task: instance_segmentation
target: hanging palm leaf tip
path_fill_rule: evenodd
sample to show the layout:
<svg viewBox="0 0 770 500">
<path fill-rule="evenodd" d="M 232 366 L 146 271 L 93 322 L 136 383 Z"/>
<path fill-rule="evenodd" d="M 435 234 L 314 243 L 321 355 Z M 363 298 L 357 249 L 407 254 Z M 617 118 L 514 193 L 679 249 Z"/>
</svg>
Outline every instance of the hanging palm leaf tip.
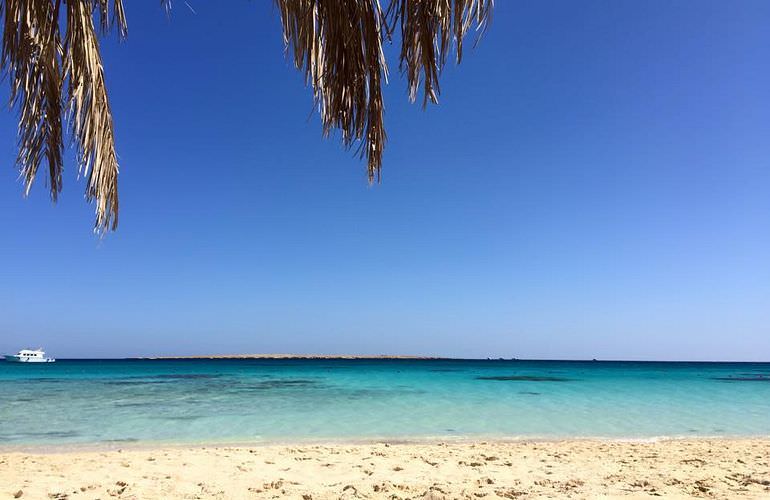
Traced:
<svg viewBox="0 0 770 500">
<path fill-rule="evenodd" d="M 3 25 L 2 53 L 0 57 L 0 69 L 9 77 L 11 105 L 19 110 L 19 139 L 17 161 L 27 194 L 44 159 L 47 164 L 50 195 L 55 202 L 62 188 L 64 133 L 66 127 L 76 148 L 80 174 L 87 179 L 86 198 L 96 204 L 96 230 L 115 229 L 118 221 L 118 164 L 115 150 L 113 122 L 108 99 L 96 29 L 103 33 L 116 24 L 121 36 L 126 35 L 126 24 L 121 1 L 95 0 L 4 0 L 0 7 L 0 15 Z M 70 117 L 65 124 L 65 114 Z"/>
<path fill-rule="evenodd" d="M 457 63 L 461 62 L 464 37 L 472 28 L 482 32 L 488 24 L 494 0 L 391 0 L 384 10 L 379 0 L 275 0 L 282 19 L 284 40 L 297 68 L 304 72 L 306 83 L 311 86 L 320 113 L 324 135 L 328 136 L 333 129 L 341 130 L 343 144 L 348 148 L 358 141 L 360 155 L 367 158 L 369 181 L 379 180 L 386 137 L 384 126 L 384 107 L 382 95 L 382 81 L 387 82 L 388 69 L 383 52 L 383 42 L 391 39 L 396 27 L 400 27 L 401 48 L 400 69 L 406 76 L 410 101 L 415 101 L 422 82 L 424 107 L 430 101 L 436 104 L 440 91 L 438 79 L 452 47 L 456 48 Z"/>
<path fill-rule="evenodd" d="M 121 37 L 126 37 L 127 25 L 121 0 L 0 0 L 0 18 L 3 28 L 0 70 L 10 79 L 10 103 L 19 111 L 19 138 L 17 162 L 27 195 L 44 161 L 47 165 L 50 196 L 55 202 L 62 188 L 64 138 L 65 128 L 76 148 L 79 173 L 87 179 L 85 199 L 95 202 L 95 231 L 115 230 L 118 222 L 118 165 L 113 124 L 98 38 L 116 26 Z M 406 75 L 409 99 L 415 101 L 421 85 L 423 90 L 423 105 L 436 101 L 440 92 L 438 78 L 453 46 L 458 64 L 462 60 L 463 40 L 472 28 L 482 33 L 490 18 L 494 0 L 390 0 L 385 9 L 379 0 L 275 0 L 282 22 L 284 40 L 297 68 L 303 71 L 320 111 L 324 136 L 340 129 L 344 146 L 358 144 L 360 156 L 367 159 L 369 180 L 379 179 L 386 140 L 382 86 L 389 76 L 382 45 L 400 28 L 401 48 L 399 68 Z M 171 0 L 159 1 L 168 12 Z"/>
</svg>

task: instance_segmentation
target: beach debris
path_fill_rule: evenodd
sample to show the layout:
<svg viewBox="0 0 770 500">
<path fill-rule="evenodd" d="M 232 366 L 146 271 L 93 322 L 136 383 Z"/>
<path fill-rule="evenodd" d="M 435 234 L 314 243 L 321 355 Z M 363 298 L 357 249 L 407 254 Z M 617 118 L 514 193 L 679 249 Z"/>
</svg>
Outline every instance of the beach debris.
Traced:
<svg viewBox="0 0 770 500">
<path fill-rule="evenodd" d="M 496 495 L 503 498 L 514 499 L 528 494 L 524 491 L 520 491 L 512 489 L 497 489 L 495 491 Z"/>
<path fill-rule="evenodd" d="M 264 483 L 263 486 L 264 489 L 280 489 L 282 488 L 284 484 L 283 480 L 278 479 L 280 480 L 269 482 L 271 483 Z"/>
<path fill-rule="evenodd" d="M 694 483 L 694 488 L 698 491 L 703 493 L 707 493 L 710 491 L 711 487 L 707 480 L 696 480 Z"/>
<path fill-rule="evenodd" d="M 421 498 L 424 500 L 444 500 L 447 498 L 443 491 L 438 488 L 432 487 L 427 491 L 425 492 Z"/>
<path fill-rule="evenodd" d="M 19 490 L 13 494 L 14 499 L 15 498 L 19 498 L 22 497 L 24 493 L 23 492 L 22 490 Z"/>
<path fill-rule="evenodd" d="M 577 489 L 585 484 L 584 481 L 577 479 L 569 479 L 569 480 L 559 483 L 559 490 L 564 493 Z M 647 491 L 654 491 L 654 487 L 652 489 Z"/>
<path fill-rule="evenodd" d="M 770 479 L 757 479 L 750 475 L 738 473 L 735 473 L 725 476 L 728 479 L 736 482 L 744 486 L 748 486 L 752 484 L 755 484 L 763 486 L 770 487 Z"/>
<path fill-rule="evenodd" d="M 128 485 L 126 482 L 122 481 L 118 481 L 114 484 L 118 487 L 114 489 L 108 489 L 107 492 L 110 496 L 118 496 L 122 495 L 125 491 Z"/>
</svg>

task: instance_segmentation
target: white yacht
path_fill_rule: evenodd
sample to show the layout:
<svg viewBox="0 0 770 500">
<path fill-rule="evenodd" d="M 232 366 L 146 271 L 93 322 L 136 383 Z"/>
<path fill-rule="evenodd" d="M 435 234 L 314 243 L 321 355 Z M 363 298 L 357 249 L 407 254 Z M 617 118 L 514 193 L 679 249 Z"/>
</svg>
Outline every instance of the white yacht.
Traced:
<svg viewBox="0 0 770 500">
<path fill-rule="evenodd" d="M 38 350 L 26 349 L 20 350 L 16 355 L 4 355 L 6 362 L 32 363 L 46 363 L 55 362 L 55 359 L 46 357 L 45 353 L 42 348 L 36 349 Z"/>
</svg>

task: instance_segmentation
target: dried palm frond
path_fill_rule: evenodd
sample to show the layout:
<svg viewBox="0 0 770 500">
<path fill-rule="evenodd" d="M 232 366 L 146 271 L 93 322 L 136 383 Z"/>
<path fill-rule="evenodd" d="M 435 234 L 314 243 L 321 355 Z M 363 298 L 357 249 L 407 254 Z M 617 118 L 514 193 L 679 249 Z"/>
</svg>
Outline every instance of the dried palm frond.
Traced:
<svg viewBox="0 0 770 500">
<path fill-rule="evenodd" d="M 107 95 L 94 16 L 102 33 L 117 25 L 121 36 L 126 34 L 125 16 L 121 1 L 95 0 L 5 0 L 0 6 L 3 28 L 2 53 L 0 57 L 0 69 L 8 74 L 11 87 L 11 104 L 19 107 L 19 147 L 17 162 L 28 194 L 44 157 L 48 165 L 51 198 L 55 201 L 62 188 L 64 115 L 68 111 L 73 115 L 69 125 L 78 153 L 79 172 L 88 178 L 85 198 L 96 201 L 96 231 L 117 227 L 118 205 L 118 165 L 114 142 L 113 122 Z"/>
<path fill-rule="evenodd" d="M 464 37 L 474 24 L 481 33 L 485 29 L 489 21 L 494 0 L 393 0 L 389 12 L 389 26 L 395 26 L 400 20 L 401 40 L 400 68 L 407 76 L 409 98 L 413 103 L 416 99 L 421 79 L 423 83 L 423 108 L 427 105 L 428 100 L 437 104 L 440 91 L 438 79 L 452 47 L 455 46 L 457 64 L 462 60 Z"/>
<path fill-rule="evenodd" d="M 95 3 L 100 7 L 100 26 L 104 32 L 109 26 L 106 0 L 83 0 L 77 1 L 67 0 L 67 29 L 64 48 L 64 78 L 68 81 L 67 106 L 72 113 L 72 130 L 78 153 L 78 161 L 81 173 L 88 176 L 87 200 L 96 200 L 96 228 L 117 227 L 118 219 L 118 165 L 115 147 L 113 124 L 92 12 Z M 126 25 L 122 7 L 115 9 L 121 34 L 125 33 Z"/>
<path fill-rule="evenodd" d="M 379 179 L 386 136 L 384 125 L 384 107 L 382 95 L 382 81 L 387 82 L 388 70 L 383 51 L 384 40 L 390 40 L 396 24 L 401 26 L 401 48 L 400 67 L 407 77 L 410 100 L 415 101 L 421 80 L 424 88 L 424 107 L 429 99 L 435 103 L 439 92 L 438 78 L 453 44 L 457 52 L 457 63 L 461 61 L 463 39 L 472 26 L 482 31 L 488 24 L 494 0 L 390 0 L 387 9 L 383 9 L 380 0 L 275 0 L 281 16 L 284 40 L 297 68 L 304 72 L 306 81 L 311 87 L 320 112 L 324 135 L 328 136 L 332 129 L 339 129 L 346 148 L 360 140 L 360 154 L 367 157 L 369 180 Z"/>
<path fill-rule="evenodd" d="M 62 149 L 62 118 L 61 46 L 58 30 L 58 7 L 49 2 L 38 2 L 30 4 L 21 0 L 6 0 L 2 8 L 4 27 L 2 52 L 0 65 L 10 73 L 11 89 L 10 96 L 12 104 L 19 104 L 19 148 L 17 160 L 25 185 L 25 192 L 28 192 L 44 157 L 48 161 L 51 196 L 56 199 L 61 189 Z"/>
<path fill-rule="evenodd" d="M 343 144 L 349 147 L 358 139 L 364 139 L 360 153 L 368 158 L 368 169 L 371 180 L 379 170 L 385 139 L 383 120 L 382 80 L 387 78 L 387 68 L 382 48 L 383 34 L 381 24 L 383 14 L 378 0 L 276 0 L 280 11 L 285 42 L 293 51 L 293 59 L 297 68 L 304 70 L 306 82 L 312 87 L 315 99 L 320 109 L 324 136 L 335 128 L 341 131 Z"/>
<path fill-rule="evenodd" d="M 87 177 L 86 198 L 96 202 L 96 231 L 116 229 L 118 221 L 118 165 L 113 124 L 97 34 L 105 34 L 115 25 L 123 38 L 128 31 L 122 0 L 0 0 L 0 21 L 3 25 L 0 69 L 10 77 L 11 105 L 19 107 L 19 146 L 17 162 L 28 193 L 44 158 L 47 162 L 51 197 L 55 201 L 62 188 L 64 114 L 70 115 L 68 126 L 76 148 L 80 174 Z M 391 40 L 396 26 L 400 26 L 401 45 L 400 70 L 406 74 L 409 98 L 414 102 L 422 82 L 424 107 L 429 100 L 435 103 L 440 92 L 438 80 L 452 47 L 456 48 L 457 62 L 461 62 L 464 37 L 472 27 L 483 32 L 489 20 L 494 0 L 388 0 L 388 9 L 383 9 L 380 0 L 275 0 L 282 22 L 284 40 L 296 67 L 304 72 L 320 112 L 324 136 L 340 129 L 344 146 L 351 147 L 358 142 L 360 156 L 367 158 L 369 180 L 380 179 L 383 152 L 386 140 L 382 86 L 389 76 L 383 49 L 384 41 Z M 160 0 L 160 5 L 169 12 L 172 0 Z"/>
</svg>

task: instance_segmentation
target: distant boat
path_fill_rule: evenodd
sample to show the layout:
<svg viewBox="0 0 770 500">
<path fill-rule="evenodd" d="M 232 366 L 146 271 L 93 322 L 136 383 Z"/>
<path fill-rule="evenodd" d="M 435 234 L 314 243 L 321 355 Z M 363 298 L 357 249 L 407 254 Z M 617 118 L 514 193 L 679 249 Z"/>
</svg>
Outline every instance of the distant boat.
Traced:
<svg viewBox="0 0 770 500">
<path fill-rule="evenodd" d="M 20 350 L 16 355 L 5 355 L 4 357 L 7 362 L 30 363 L 48 363 L 55 362 L 55 359 L 46 357 L 45 353 L 42 348 L 36 349 L 38 350 L 26 349 Z"/>
</svg>

